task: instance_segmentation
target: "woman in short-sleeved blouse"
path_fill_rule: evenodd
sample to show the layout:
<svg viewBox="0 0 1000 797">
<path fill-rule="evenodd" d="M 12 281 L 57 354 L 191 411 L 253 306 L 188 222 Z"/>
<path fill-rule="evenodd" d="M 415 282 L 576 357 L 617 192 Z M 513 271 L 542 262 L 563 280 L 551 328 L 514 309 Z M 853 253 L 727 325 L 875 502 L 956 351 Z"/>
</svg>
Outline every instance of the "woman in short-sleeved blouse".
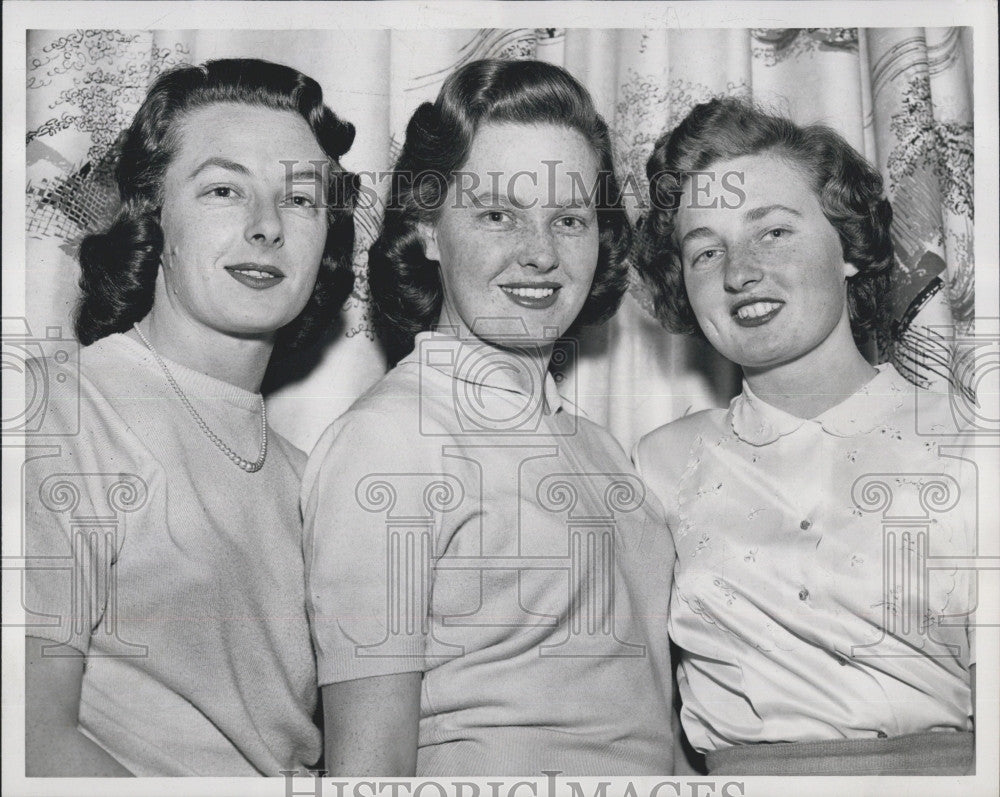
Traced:
<svg viewBox="0 0 1000 797">
<path fill-rule="evenodd" d="M 303 486 L 309 600 L 327 723 L 326 766 L 343 775 L 535 775 L 554 768 L 569 774 L 652 774 L 672 771 L 669 656 L 663 641 L 672 549 L 656 504 L 650 501 L 623 452 L 605 429 L 578 415 L 559 393 L 549 367 L 555 341 L 575 325 L 603 320 L 613 312 L 622 294 L 629 231 L 611 166 L 607 129 L 580 85 L 560 68 L 538 62 L 481 61 L 462 68 L 447 80 L 436 103 L 420 106 L 410 122 L 381 236 L 370 253 L 372 297 L 385 339 L 403 359 L 327 431 L 310 457 Z M 446 186 L 413 175 L 446 174 Z"/>
</svg>

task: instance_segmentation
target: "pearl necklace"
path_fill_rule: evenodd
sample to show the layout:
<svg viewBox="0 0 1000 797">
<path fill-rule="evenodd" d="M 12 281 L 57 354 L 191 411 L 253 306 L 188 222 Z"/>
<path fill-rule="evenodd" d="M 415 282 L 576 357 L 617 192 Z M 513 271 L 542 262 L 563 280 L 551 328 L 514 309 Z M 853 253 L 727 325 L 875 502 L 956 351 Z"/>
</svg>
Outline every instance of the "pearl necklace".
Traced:
<svg viewBox="0 0 1000 797">
<path fill-rule="evenodd" d="M 133 327 L 142 341 L 152 354 L 164 372 L 171 386 L 198 425 L 211 442 L 235 464 L 248 473 L 256 473 L 263 467 L 267 452 L 267 423 L 266 408 L 263 397 L 260 395 L 261 417 L 261 446 L 259 455 L 256 461 L 252 462 L 239 456 L 212 431 L 191 403 L 178 384 L 162 358 L 143 333 L 136 322 Z"/>
</svg>

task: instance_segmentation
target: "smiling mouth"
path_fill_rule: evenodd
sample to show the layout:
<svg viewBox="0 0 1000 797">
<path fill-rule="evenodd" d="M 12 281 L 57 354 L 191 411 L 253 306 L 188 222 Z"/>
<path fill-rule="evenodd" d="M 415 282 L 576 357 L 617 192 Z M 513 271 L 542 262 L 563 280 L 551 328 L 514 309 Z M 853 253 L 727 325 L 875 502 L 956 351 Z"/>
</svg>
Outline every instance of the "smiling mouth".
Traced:
<svg viewBox="0 0 1000 797">
<path fill-rule="evenodd" d="M 275 286 L 285 278 L 284 272 L 272 266 L 250 263 L 231 266 L 224 268 L 235 280 L 248 287 L 259 290 Z"/>
<path fill-rule="evenodd" d="M 550 283 L 539 285 L 517 284 L 500 286 L 504 293 L 511 301 L 520 306 L 532 309 L 544 309 L 550 307 L 556 302 L 561 285 Z"/>
<path fill-rule="evenodd" d="M 761 299 L 747 302 L 739 305 L 732 311 L 732 315 L 737 324 L 746 327 L 759 326 L 767 323 L 779 313 L 785 303 L 766 299 Z"/>
<path fill-rule="evenodd" d="M 504 291 L 512 295 L 525 298 L 530 298 L 543 299 L 553 295 L 557 289 L 553 287 L 536 288 L 532 287 L 515 287 L 501 286 Z"/>
</svg>

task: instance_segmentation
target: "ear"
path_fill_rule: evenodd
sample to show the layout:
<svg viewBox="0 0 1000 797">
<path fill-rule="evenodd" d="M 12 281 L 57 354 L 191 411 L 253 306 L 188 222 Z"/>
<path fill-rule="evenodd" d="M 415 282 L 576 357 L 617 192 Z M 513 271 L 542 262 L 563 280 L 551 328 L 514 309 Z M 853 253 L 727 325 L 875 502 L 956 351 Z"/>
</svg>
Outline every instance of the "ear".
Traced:
<svg viewBox="0 0 1000 797">
<path fill-rule="evenodd" d="M 429 260 L 436 261 L 440 261 L 440 254 L 436 239 L 436 229 L 434 225 L 424 222 L 417 223 L 417 230 L 423 243 L 425 257 Z"/>
<path fill-rule="evenodd" d="M 859 269 L 854 265 L 850 263 L 845 261 L 843 265 L 845 278 L 849 278 L 854 276 L 859 273 Z"/>
</svg>

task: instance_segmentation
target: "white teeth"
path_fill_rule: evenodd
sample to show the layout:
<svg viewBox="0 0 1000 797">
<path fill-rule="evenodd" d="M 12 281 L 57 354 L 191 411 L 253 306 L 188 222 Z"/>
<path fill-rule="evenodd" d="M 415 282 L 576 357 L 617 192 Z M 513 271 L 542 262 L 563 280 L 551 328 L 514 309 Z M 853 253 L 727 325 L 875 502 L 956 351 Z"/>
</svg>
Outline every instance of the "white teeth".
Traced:
<svg viewBox="0 0 1000 797">
<path fill-rule="evenodd" d="M 503 287 L 504 290 L 516 296 L 528 298 L 545 298 L 550 296 L 555 292 L 555 288 L 525 288 Z"/>
<path fill-rule="evenodd" d="M 275 275 L 265 272 L 259 270 L 245 269 L 241 269 L 240 272 L 252 277 L 260 279 L 267 278 L 274 278 Z"/>
<path fill-rule="evenodd" d="M 748 319 L 760 317 L 765 315 L 780 307 L 779 303 L 767 301 L 761 301 L 740 307 L 737 312 L 737 317 L 741 319 Z"/>
</svg>

